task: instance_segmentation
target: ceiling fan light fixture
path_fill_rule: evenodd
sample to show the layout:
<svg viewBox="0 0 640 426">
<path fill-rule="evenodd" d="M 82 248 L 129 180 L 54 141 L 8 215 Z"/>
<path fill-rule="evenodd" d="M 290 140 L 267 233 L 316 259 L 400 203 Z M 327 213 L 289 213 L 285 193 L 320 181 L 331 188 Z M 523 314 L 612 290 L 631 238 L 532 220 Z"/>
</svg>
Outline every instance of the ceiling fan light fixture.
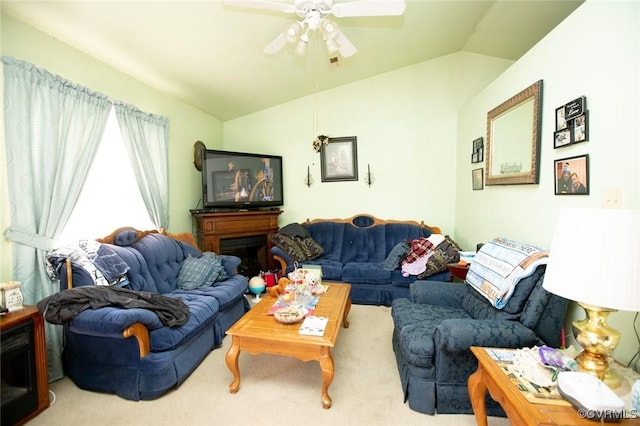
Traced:
<svg viewBox="0 0 640 426">
<path fill-rule="evenodd" d="M 327 49 L 328 53 L 331 54 L 332 54 L 338 51 L 340 47 L 337 42 L 333 39 L 326 39 L 325 42 Z"/>
<path fill-rule="evenodd" d="M 339 31 L 338 25 L 334 22 L 328 19 L 324 19 L 321 24 L 321 31 L 325 40 L 335 39 Z"/>
<path fill-rule="evenodd" d="M 302 30 L 302 25 L 298 22 L 294 22 L 286 27 L 283 33 L 284 33 L 285 39 L 290 43 L 294 43 L 299 40 L 299 36 Z"/>
<path fill-rule="evenodd" d="M 300 39 L 297 44 L 294 52 L 300 56 L 304 56 L 306 52 L 307 45 L 309 41 L 309 37 L 305 32 L 300 38 Z"/>
</svg>

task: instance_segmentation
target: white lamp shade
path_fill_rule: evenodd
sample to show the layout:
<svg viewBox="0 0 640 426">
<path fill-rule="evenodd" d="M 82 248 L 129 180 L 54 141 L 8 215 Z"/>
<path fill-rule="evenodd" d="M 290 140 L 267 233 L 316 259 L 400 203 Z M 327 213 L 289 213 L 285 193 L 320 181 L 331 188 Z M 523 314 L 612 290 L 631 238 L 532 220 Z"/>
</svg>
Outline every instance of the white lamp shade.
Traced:
<svg viewBox="0 0 640 426">
<path fill-rule="evenodd" d="M 559 212 L 552 240 L 543 286 L 547 291 L 571 300 L 603 308 L 630 311 L 640 311 L 640 211 L 606 209 L 566 208 Z"/>
</svg>

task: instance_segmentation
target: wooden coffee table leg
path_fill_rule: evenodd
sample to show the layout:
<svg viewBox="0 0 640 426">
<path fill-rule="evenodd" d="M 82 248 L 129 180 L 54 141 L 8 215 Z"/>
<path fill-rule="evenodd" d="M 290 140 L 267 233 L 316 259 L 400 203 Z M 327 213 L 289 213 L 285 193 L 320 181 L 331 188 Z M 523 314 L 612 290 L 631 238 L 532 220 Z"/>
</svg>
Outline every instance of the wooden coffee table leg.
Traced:
<svg viewBox="0 0 640 426">
<path fill-rule="evenodd" d="M 328 389 L 333 380 L 334 376 L 334 364 L 329 347 L 322 347 L 319 362 L 322 373 L 322 390 L 321 399 L 323 408 L 328 409 L 332 406 L 332 400 L 328 393 Z"/>
<path fill-rule="evenodd" d="M 479 365 L 477 371 L 470 375 L 468 382 L 468 388 L 470 399 L 476 420 L 477 426 L 487 426 L 487 419 L 485 399 L 487 391 L 487 386 L 486 381 L 491 379 L 485 372 L 481 365 Z"/>
<path fill-rule="evenodd" d="M 346 303 L 343 318 L 343 326 L 344 328 L 348 328 L 350 324 L 347 318 L 350 311 L 351 306 L 351 302 L 350 298 L 348 298 Z"/>
<path fill-rule="evenodd" d="M 240 382 L 240 375 L 238 365 L 238 360 L 240 352 L 239 347 L 238 336 L 232 336 L 232 342 L 230 347 L 225 357 L 225 361 L 227 366 L 234 376 L 234 380 L 229 387 L 231 393 L 235 393 L 239 390 Z"/>
</svg>

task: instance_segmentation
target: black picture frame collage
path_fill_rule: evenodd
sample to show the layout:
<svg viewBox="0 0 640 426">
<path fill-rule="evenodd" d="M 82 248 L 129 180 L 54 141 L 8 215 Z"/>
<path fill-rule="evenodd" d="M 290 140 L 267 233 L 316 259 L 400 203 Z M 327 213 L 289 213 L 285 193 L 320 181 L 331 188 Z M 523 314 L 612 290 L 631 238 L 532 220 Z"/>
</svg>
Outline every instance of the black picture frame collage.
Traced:
<svg viewBox="0 0 640 426">
<path fill-rule="evenodd" d="M 484 141 L 483 136 L 473 140 L 471 159 L 471 164 L 479 163 L 484 161 Z M 482 168 L 472 170 L 472 190 L 482 190 L 484 187 L 484 177 Z"/>
<path fill-rule="evenodd" d="M 581 96 L 555 109 L 554 149 L 562 148 L 589 141 L 588 122 L 588 113 L 585 96 Z M 555 195 L 589 195 L 589 154 L 583 154 L 554 160 Z"/>
<path fill-rule="evenodd" d="M 555 109 L 555 118 L 556 124 L 554 134 L 554 149 L 588 141 L 588 111 L 586 107 L 586 97 L 582 96 L 572 101 Z"/>
</svg>

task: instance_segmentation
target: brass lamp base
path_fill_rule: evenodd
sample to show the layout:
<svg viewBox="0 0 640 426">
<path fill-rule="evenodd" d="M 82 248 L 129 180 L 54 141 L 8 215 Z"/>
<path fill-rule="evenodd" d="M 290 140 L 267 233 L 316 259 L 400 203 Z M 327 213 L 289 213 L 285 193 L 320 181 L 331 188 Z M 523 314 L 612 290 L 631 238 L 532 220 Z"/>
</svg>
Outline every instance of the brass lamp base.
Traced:
<svg viewBox="0 0 640 426">
<path fill-rule="evenodd" d="M 608 326 L 607 321 L 608 314 L 617 310 L 598 307 L 577 302 L 585 311 L 587 317 L 583 320 L 573 322 L 574 334 L 578 343 L 585 349 L 576 357 L 576 361 L 582 371 L 593 375 L 606 383 L 609 387 L 614 388 L 620 385 L 620 380 L 609 369 L 609 357 L 618 344 L 620 337 L 620 333 L 615 329 Z"/>
</svg>

